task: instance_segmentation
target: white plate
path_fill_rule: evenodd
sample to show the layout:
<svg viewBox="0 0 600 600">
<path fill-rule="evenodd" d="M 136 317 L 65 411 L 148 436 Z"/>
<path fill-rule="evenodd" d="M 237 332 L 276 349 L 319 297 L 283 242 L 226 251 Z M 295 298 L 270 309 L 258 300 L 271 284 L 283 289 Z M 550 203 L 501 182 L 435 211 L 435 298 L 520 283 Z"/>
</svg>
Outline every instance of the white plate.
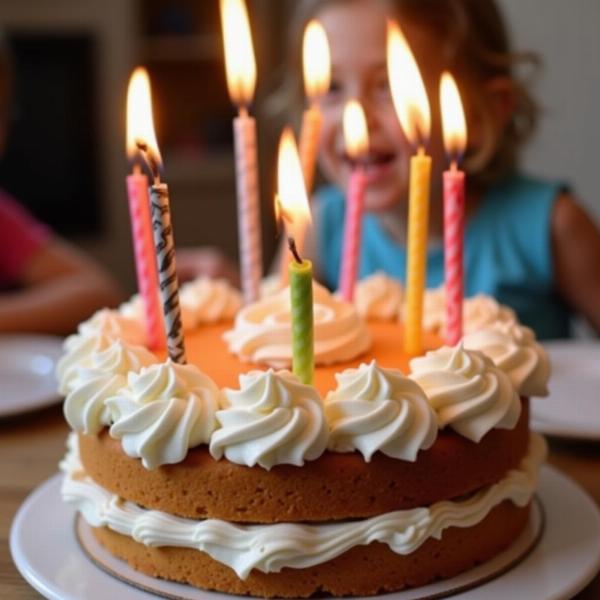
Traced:
<svg viewBox="0 0 600 600">
<path fill-rule="evenodd" d="M 60 400 L 55 375 L 56 363 L 62 354 L 63 339 L 53 336 L 31 335 L 1 335 L 0 340 L 0 417 L 6 417 L 47 406 Z"/>
<path fill-rule="evenodd" d="M 532 427 L 542 433 L 556 436 L 600 441 L 600 342 L 569 341 L 548 342 L 544 344 L 552 362 L 552 375 L 549 385 L 550 397 L 532 399 Z"/>
<path fill-rule="evenodd" d="M 475 589 L 453 596 L 457 600 L 505 600 L 509 598 L 526 598 L 530 600 L 558 600 L 570 598 L 590 582 L 600 567 L 600 512 L 590 497 L 573 482 L 552 467 L 543 466 L 538 493 L 546 513 L 546 529 L 538 545 L 523 561 L 503 575 Z M 57 600 L 149 600 L 155 596 L 124 583 L 106 573 L 89 560 L 80 547 L 75 536 L 73 511 L 60 500 L 61 475 L 56 475 L 40 486 L 28 497 L 19 510 L 12 525 L 10 537 L 11 552 L 18 569 L 28 582 L 48 599 Z M 239 600 L 239 597 L 203 591 L 203 600 Z M 385 600 L 402 600 L 404 591 L 380 597 Z M 180 584 L 171 584 L 176 595 Z"/>
</svg>

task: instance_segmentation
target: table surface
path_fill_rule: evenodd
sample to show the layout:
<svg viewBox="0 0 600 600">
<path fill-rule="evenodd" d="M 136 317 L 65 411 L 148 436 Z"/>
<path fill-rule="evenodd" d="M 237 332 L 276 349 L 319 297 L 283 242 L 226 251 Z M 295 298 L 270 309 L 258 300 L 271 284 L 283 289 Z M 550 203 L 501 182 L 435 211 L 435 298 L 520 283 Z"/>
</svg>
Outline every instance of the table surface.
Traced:
<svg viewBox="0 0 600 600">
<path fill-rule="evenodd" d="M 68 430 L 62 415 L 61 407 L 57 406 L 16 418 L 0 421 L 0 597 L 13 600 L 38 599 L 42 597 L 22 579 L 14 565 L 10 554 L 8 541 L 11 522 L 22 501 L 35 487 L 56 472 L 57 464 L 65 450 L 65 440 Z M 550 446 L 549 462 L 575 480 L 600 504 L 600 443 L 561 442 L 553 440 Z M 600 596 L 600 573 L 587 588 L 576 596 L 576 600 L 598 600 Z"/>
</svg>

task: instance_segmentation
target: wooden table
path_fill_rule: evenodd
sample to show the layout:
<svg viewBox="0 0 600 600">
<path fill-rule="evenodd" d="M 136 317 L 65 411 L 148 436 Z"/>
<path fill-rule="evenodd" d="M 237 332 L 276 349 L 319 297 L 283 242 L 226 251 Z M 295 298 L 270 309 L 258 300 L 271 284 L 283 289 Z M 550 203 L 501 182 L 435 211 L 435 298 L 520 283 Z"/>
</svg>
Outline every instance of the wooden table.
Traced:
<svg viewBox="0 0 600 600">
<path fill-rule="evenodd" d="M 29 415 L 0 422 L 0 599 L 25 600 L 42 598 L 22 578 L 13 564 L 8 545 L 10 526 L 14 515 L 27 494 L 56 471 L 58 462 L 64 452 L 64 444 L 68 429 L 64 421 L 60 405 Z M 600 444 L 552 442 L 549 462 L 576 480 L 600 505 Z M 600 575 L 582 592 L 576 596 L 576 600 L 598 600 L 600 596 Z"/>
</svg>

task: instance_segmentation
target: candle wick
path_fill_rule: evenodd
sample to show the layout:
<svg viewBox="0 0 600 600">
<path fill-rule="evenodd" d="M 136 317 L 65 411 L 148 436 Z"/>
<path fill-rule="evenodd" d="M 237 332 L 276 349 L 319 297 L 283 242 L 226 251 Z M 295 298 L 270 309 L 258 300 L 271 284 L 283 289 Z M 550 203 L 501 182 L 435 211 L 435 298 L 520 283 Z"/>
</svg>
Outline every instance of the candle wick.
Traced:
<svg viewBox="0 0 600 600">
<path fill-rule="evenodd" d="M 247 118 L 248 116 L 248 109 L 247 105 L 243 104 L 242 103 L 239 107 L 239 113 L 238 113 L 240 118 Z"/>
<path fill-rule="evenodd" d="M 293 256 L 295 260 L 298 264 L 302 264 L 303 261 L 298 252 L 294 238 L 290 237 L 288 237 L 288 245 L 289 249 Z"/>
<path fill-rule="evenodd" d="M 141 173 L 141 168 L 138 162 L 137 161 L 133 163 L 133 168 L 132 170 L 134 175 L 140 175 Z"/>
<path fill-rule="evenodd" d="M 419 145 L 417 152 L 418 156 L 424 156 L 425 154 L 425 149 L 423 145 Z"/>
<path fill-rule="evenodd" d="M 451 159 L 450 170 L 454 172 L 457 170 L 457 163 L 456 159 L 453 159 L 452 161 Z"/>
<path fill-rule="evenodd" d="M 154 154 L 148 146 L 147 143 L 141 140 L 136 140 L 136 144 L 138 148 L 142 154 L 145 158 L 150 168 L 153 178 L 153 185 L 157 185 L 161 183 L 160 178 L 160 173 L 158 163 Z"/>
</svg>

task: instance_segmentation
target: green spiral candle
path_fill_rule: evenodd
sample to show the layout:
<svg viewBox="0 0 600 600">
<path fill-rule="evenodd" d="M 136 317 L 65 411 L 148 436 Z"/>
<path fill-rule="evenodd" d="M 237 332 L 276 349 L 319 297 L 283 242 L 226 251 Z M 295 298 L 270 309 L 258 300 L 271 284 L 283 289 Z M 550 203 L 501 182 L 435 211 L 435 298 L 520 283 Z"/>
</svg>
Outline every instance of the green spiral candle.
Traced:
<svg viewBox="0 0 600 600">
<path fill-rule="evenodd" d="M 312 264 L 308 259 L 300 262 L 292 259 L 289 264 L 289 273 L 291 304 L 293 373 L 305 384 L 312 384 L 314 377 L 314 344 L 313 311 Z"/>
</svg>

